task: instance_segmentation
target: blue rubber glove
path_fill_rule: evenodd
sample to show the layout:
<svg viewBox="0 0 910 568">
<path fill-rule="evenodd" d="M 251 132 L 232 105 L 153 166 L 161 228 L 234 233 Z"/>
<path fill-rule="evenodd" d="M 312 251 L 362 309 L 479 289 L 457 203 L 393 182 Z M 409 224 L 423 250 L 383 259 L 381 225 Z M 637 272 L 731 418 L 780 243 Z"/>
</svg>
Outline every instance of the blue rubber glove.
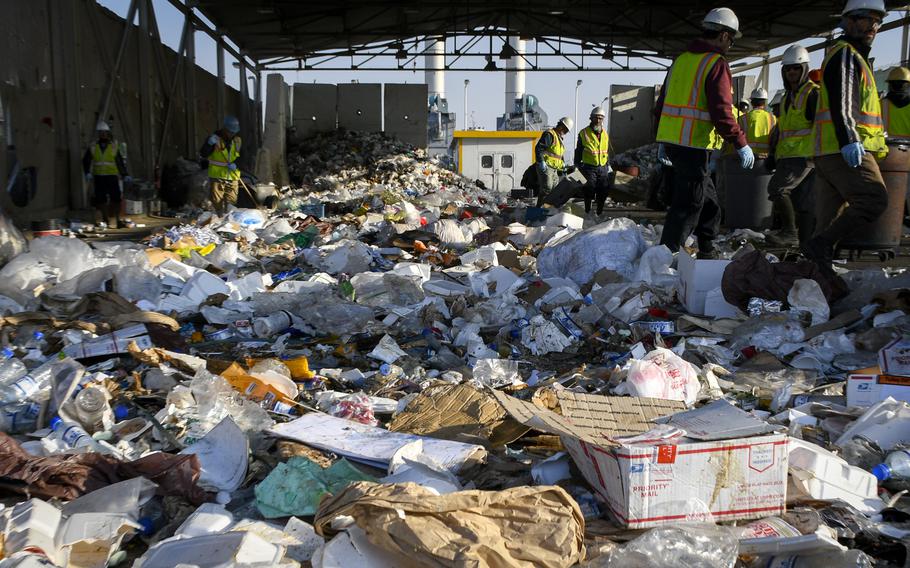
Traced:
<svg viewBox="0 0 910 568">
<path fill-rule="evenodd" d="M 542 162 L 538 162 L 538 168 L 541 173 L 546 173 L 547 169 L 547 167 L 546 163 L 541 161 Z"/>
<path fill-rule="evenodd" d="M 128 184 L 132 182 L 133 180 L 132 176 L 126 175 L 128 176 L 124 176 L 123 181 Z"/>
<path fill-rule="evenodd" d="M 841 148 L 841 153 L 848 165 L 853 168 L 857 168 L 861 165 L 862 159 L 865 154 L 865 150 L 861 142 L 854 142 L 856 143 L 849 144 Z"/>
<path fill-rule="evenodd" d="M 237 170 L 237 166 L 235 163 L 231 163 L 228 165 L 228 169 L 231 171 L 235 171 Z"/>
<path fill-rule="evenodd" d="M 87 182 L 91 182 L 93 178 L 93 175 L 90 173 L 86 173 L 85 175 L 85 179 Z"/>
<path fill-rule="evenodd" d="M 609 174 L 613 172 L 613 171 L 612 167 L 608 164 L 607 165 L 607 174 Z"/>
<path fill-rule="evenodd" d="M 214 134 L 209 137 L 207 141 L 209 145 L 217 145 L 218 140 L 218 136 Z"/>
<path fill-rule="evenodd" d="M 754 154 L 752 150 L 748 145 L 742 148 L 737 150 L 737 153 L 740 157 L 741 161 L 741 167 L 744 169 L 752 169 L 755 159 Z"/>
<path fill-rule="evenodd" d="M 672 162 L 669 159 L 666 153 L 664 144 L 658 144 L 658 151 L 657 155 L 658 161 L 662 164 L 666 166 L 672 166 Z"/>
</svg>

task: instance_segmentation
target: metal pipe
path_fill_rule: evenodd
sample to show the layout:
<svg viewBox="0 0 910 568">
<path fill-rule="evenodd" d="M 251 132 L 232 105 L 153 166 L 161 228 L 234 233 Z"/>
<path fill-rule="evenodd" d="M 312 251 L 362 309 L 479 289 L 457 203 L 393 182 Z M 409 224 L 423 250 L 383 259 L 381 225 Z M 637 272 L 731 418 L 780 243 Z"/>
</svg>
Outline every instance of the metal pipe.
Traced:
<svg viewBox="0 0 910 568">
<path fill-rule="evenodd" d="M 468 87 L 470 83 L 469 79 L 465 79 L 464 82 L 463 112 L 464 116 L 464 124 L 463 126 L 466 131 L 468 127 L 467 121 L 468 119 L 467 109 L 468 107 Z"/>
<path fill-rule="evenodd" d="M 185 78 L 185 119 L 187 126 L 187 156 L 191 159 L 195 154 L 194 149 L 197 145 L 196 83 L 195 42 L 195 25 L 191 17 L 184 13 L 185 20 L 190 27 L 190 32 L 187 36 L 185 53 L 186 61 L 184 68 Z"/>
<path fill-rule="evenodd" d="M 152 90 L 150 73 L 152 69 L 151 44 L 151 35 L 150 30 L 152 5 L 151 0 L 141 0 L 139 16 L 141 36 L 139 40 L 139 59 L 140 93 L 142 152 L 145 168 L 143 174 L 146 179 L 153 179 L 154 173 L 154 107 L 152 97 Z"/>
<path fill-rule="evenodd" d="M 445 99 L 445 39 L 428 39 L 425 43 L 425 64 L 427 68 L 425 71 L 425 81 L 428 86 L 428 96 L 431 100 L 434 96 L 438 99 Z"/>
<path fill-rule="evenodd" d="M 574 102 L 574 125 L 577 133 L 578 127 L 578 96 L 580 87 L 583 83 L 583 81 L 579 79 L 576 83 Z M 573 140 L 572 151 L 574 153 L 577 136 L 572 138 Z"/>
<path fill-rule="evenodd" d="M 525 93 L 525 76 L 526 62 L 524 58 L 526 47 L 526 42 L 517 36 L 509 36 L 507 42 L 517 54 L 507 60 L 507 66 L 505 82 L 505 103 L 504 112 L 507 118 L 515 109 L 515 101 L 523 97 Z"/>
<path fill-rule="evenodd" d="M 225 82 L 225 74 L 224 47 L 223 36 L 218 36 L 216 53 L 217 63 L 217 77 L 216 100 L 216 106 L 217 122 L 219 126 L 225 117 L 225 100 L 224 96 Z"/>
</svg>

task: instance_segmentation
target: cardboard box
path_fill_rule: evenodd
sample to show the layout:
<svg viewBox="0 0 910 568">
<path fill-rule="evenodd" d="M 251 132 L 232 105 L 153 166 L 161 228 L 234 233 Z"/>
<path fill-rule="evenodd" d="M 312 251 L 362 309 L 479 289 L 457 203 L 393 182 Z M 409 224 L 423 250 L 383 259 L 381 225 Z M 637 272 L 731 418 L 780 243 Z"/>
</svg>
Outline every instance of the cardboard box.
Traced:
<svg viewBox="0 0 910 568">
<path fill-rule="evenodd" d="M 896 400 L 910 403 L 910 377 L 898 375 L 881 374 L 873 372 L 865 372 L 853 373 L 848 376 L 846 387 L 847 407 L 869 407 L 890 397 Z"/>
<path fill-rule="evenodd" d="M 723 274 L 726 267 L 731 261 L 727 260 L 698 260 L 687 253 L 684 249 L 680 248 L 678 256 L 678 271 L 680 278 L 680 285 L 681 299 L 688 312 L 697 315 L 711 315 L 706 312 L 706 300 L 708 293 L 720 287 Z M 723 301 L 721 296 L 722 305 L 715 298 L 710 305 L 714 313 L 722 312 L 725 303 L 735 314 L 735 308 Z"/>
<path fill-rule="evenodd" d="M 669 422 L 681 429 L 683 423 L 699 436 L 720 439 L 661 438 L 660 433 L 631 439 L 622 437 L 649 432 L 656 418 L 684 410 L 683 403 L 658 399 L 595 396 L 563 391 L 557 393 L 562 416 L 494 390 L 496 397 L 514 419 L 529 427 L 558 435 L 587 481 L 604 501 L 616 520 L 628 528 L 646 528 L 687 521 L 756 519 L 782 513 L 785 509 L 788 458 L 786 434 L 770 433 L 766 424 L 723 401 L 692 411 L 676 414 L 680 422 Z M 733 437 L 729 435 L 752 432 L 760 435 Z M 733 408 L 714 407 L 718 403 Z"/>
<path fill-rule="evenodd" d="M 879 355 L 879 364 L 881 369 L 884 374 L 893 375 L 910 376 L 910 338 L 901 338 L 893 341 L 880 350 Z"/>
</svg>

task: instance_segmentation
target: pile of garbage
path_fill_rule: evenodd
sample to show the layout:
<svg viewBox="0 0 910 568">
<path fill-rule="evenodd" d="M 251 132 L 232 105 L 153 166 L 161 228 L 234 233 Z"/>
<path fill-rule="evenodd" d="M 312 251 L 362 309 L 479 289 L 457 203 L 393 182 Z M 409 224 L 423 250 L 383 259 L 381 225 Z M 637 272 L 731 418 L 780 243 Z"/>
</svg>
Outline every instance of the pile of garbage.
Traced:
<svg viewBox="0 0 910 568">
<path fill-rule="evenodd" d="M 362 158 L 346 157 L 351 147 L 314 144 L 296 170 L 315 188 L 305 199 L 322 211 L 234 209 L 222 218 L 209 212 L 136 243 L 45 237 L 32 240 L 0 269 L 0 454 L 2 557 L 0 566 L 370 566 L 711 566 L 904 566 L 908 562 L 910 461 L 910 275 L 879 270 L 821 273 L 812 263 L 780 261 L 733 238 L 720 241 L 724 260 L 704 260 L 658 245 L 661 228 L 618 217 L 604 222 L 490 197 L 466 181 L 433 169 L 420 156 L 381 155 L 382 139 L 343 137 L 338 144 L 361 144 Z M 316 173 L 336 169 L 335 180 Z"/>
</svg>

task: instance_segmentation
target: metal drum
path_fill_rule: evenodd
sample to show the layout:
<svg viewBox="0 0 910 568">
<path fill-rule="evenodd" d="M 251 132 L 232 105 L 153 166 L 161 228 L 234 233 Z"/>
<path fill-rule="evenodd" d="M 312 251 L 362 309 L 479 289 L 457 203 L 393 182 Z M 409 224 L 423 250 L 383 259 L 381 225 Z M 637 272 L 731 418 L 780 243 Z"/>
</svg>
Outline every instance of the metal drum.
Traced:
<svg viewBox="0 0 910 568">
<path fill-rule="evenodd" d="M 725 201 L 725 225 L 731 229 L 745 228 L 757 230 L 770 228 L 772 220 L 772 204 L 768 197 L 768 184 L 772 175 L 765 170 L 764 159 L 756 158 L 753 168 L 749 170 L 742 169 L 738 156 L 728 156 L 721 159 L 724 163 L 722 167 L 722 173 L 724 177 Z"/>
</svg>

